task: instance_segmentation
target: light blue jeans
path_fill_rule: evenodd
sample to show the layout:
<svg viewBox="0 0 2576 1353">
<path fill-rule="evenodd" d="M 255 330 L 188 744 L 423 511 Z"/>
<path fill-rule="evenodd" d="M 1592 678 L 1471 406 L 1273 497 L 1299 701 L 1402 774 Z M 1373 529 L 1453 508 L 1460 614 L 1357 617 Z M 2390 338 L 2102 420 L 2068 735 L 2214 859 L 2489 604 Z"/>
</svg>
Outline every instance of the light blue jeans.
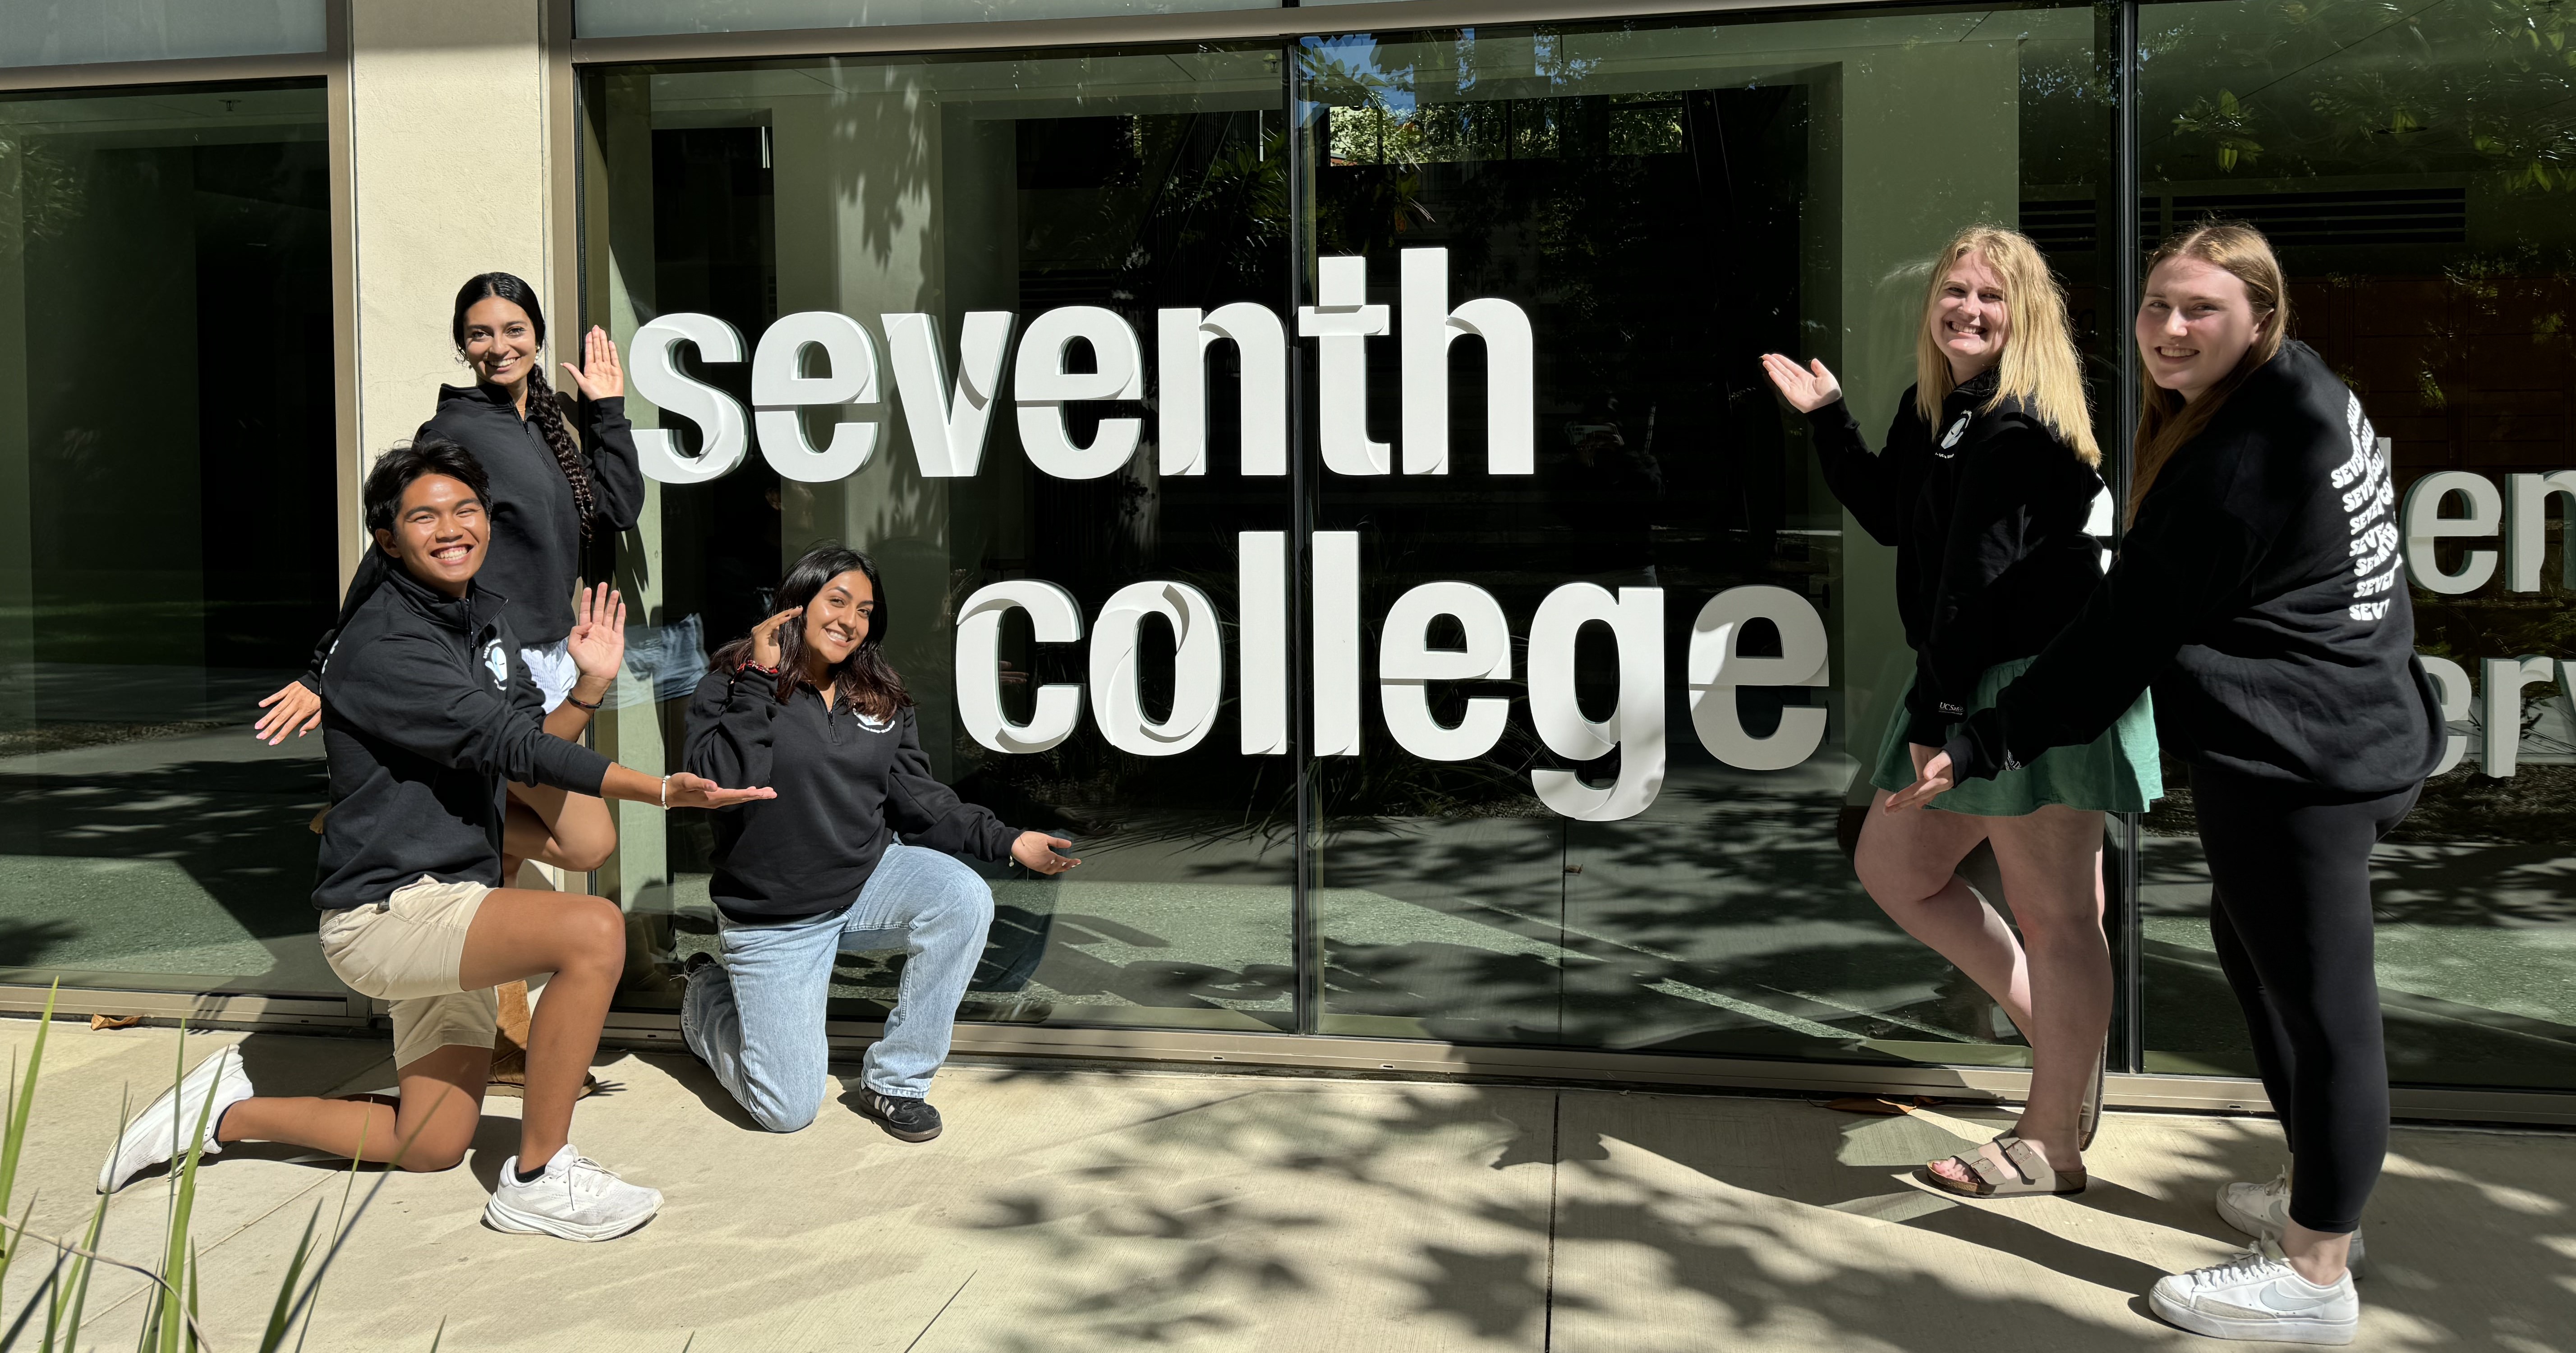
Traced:
<svg viewBox="0 0 2576 1353">
<path fill-rule="evenodd" d="M 773 925 L 742 924 L 720 917 L 721 964 L 701 969 L 686 991 L 681 1010 L 684 1041 L 763 1127 L 780 1132 L 797 1131 L 814 1121 L 827 1087 L 826 1006 L 836 953 L 902 949 L 909 954 L 882 1037 L 865 1052 L 861 1079 L 866 1086 L 888 1096 L 922 1098 L 949 1050 L 955 1016 L 986 945 L 994 905 L 987 880 L 944 852 L 892 843 L 852 904 L 813 918 Z"/>
</svg>

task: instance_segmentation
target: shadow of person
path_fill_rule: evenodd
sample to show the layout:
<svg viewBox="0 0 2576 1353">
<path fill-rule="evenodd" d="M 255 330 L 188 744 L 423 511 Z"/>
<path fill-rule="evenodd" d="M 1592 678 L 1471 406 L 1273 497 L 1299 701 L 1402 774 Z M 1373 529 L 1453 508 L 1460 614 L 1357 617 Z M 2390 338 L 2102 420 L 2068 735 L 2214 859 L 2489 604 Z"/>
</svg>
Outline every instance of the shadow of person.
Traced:
<svg viewBox="0 0 2576 1353">
<path fill-rule="evenodd" d="M 711 1069 L 694 1055 L 667 1059 L 665 1068 L 675 1081 L 687 1090 L 720 1119 L 746 1131 L 764 1133 L 768 1132 L 716 1077 Z"/>
<path fill-rule="evenodd" d="M 2144 1292 L 2167 1273 L 2145 1262 L 2104 1251 L 2054 1233 L 2013 1214 L 2014 1202 L 1981 1202 L 1962 1199 L 1956 1205 L 1909 1219 L 1903 1223 L 1910 1228 L 1942 1235 L 2010 1255 L 2062 1275 L 2116 1291 Z M 2019 1203 L 2036 1204 L 2043 1200 L 2027 1198 Z"/>
</svg>

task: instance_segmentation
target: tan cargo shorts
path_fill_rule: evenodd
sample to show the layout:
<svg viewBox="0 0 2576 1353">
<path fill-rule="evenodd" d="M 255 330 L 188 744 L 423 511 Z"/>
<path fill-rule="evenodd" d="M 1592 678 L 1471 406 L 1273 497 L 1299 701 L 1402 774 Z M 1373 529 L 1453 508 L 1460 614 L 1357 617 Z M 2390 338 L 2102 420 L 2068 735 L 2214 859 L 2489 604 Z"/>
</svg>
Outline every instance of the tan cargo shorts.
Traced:
<svg viewBox="0 0 2576 1353">
<path fill-rule="evenodd" d="M 442 883 L 425 874 L 416 882 L 397 889 L 383 902 L 328 911 L 320 922 L 319 937 L 326 960 L 341 980 L 363 995 L 391 1002 L 396 1068 L 405 1067 L 443 1046 L 491 1047 L 497 1028 L 498 996 L 496 987 L 467 992 L 460 987 L 462 955 L 468 931 L 490 887 L 472 882 Z"/>
</svg>

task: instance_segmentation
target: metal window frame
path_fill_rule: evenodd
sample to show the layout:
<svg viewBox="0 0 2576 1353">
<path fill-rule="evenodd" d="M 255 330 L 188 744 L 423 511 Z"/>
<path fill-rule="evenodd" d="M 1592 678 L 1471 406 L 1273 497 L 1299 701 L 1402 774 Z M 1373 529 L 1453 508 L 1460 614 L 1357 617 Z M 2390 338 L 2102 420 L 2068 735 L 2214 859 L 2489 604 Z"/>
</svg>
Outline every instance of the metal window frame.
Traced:
<svg viewBox="0 0 2576 1353">
<path fill-rule="evenodd" d="M 960 1023 L 954 1046 L 959 1055 L 1226 1065 L 1237 1068 L 1683 1087 L 1924 1093 L 1953 1098 L 2011 1100 L 2027 1091 L 2028 1071 L 1950 1066 L 1895 1067 L 1321 1035 L 1324 953 L 1314 903 L 1313 782 L 1305 775 L 1297 802 L 1299 847 L 1292 910 L 1294 1033 L 1260 1034 Z M 1905 7 L 1900 0 L 1388 0 L 1220 12 L 585 39 L 574 33 L 573 0 L 547 0 L 550 107 L 568 124 L 576 119 L 581 67 L 842 57 L 904 57 L 1067 48 L 1133 48 L 1194 43 L 1281 44 L 1290 160 L 1304 164 L 1295 48 L 1303 38 L 1329 34 Z M 2115 928 L 2117 1011 L 2105 1100 L 2113 1107 L 2226 1112 L 2270 1112 L 2261 1084 L 2249 1079 L 2147 1073 L 2138 817 L 2119 814 L 2109 923 Z M 2139 258 L 2137 68 L 2140 0 L 2119 0 L 2112 22 L 2117 90 L 2113 123 L 2114 246 L 2123 260 Z M 2399 1119 L 2576 1125 L 2576 1093 L 2393 1086 L 2393 1111 Z M 557 303 L 579 306 L 580 169 L 571 126 L 550 128 L 558 218 Z M 1290 583 L 1300 617 L 1313 496 L 1305 482 L 1304 349 L 1295 345 L 1290 368 L 1293 513 Z M 610 1015 L 610 1039 L 632 1046 L 671 1046 L 677 1038 L 675 1017 L 621 1010 Z M 1311 701 L 1304 695 L 1306 633 L 1291 626 L 1292 754 L 1305 766 Z M 2117 427 L 2134 424 L 2138 394 L 2125 329 L 2118 336 Z M 855 1054 L 881 1026 L 835 1021 L 829 1027 L 835 1052 Z M 2138 281 L 2131 266 L 2114 273 L 2117 313 L 2134 312 Z M 1290 311 L 1312 282 L 1292 237 Z M 1292 223 L 1307 209 L 1305 183 L 1292 171 L 1288 198 Z M 2118 452 L 2111 487 L 2124 499 L 2130 463 Z"/>
<path fill-rule="evenodd" d="M 544 290 L 559 314 L 584 315 L 580 76 L 582 66 L 1273 41 L 1291 49 L 1303 37 L 1340 33 L 1898 7 L 1889 0 L 1394 0 L 1206 13 L 584 39 L 576 36 L 572 0 L 540 0 L 540 53 L 549 181 Z M 1899 1092 L 2012 1101 L 2027 1090 L 2028 1072 L 1992 1068 L 1783 1061 L 1319 1035 L 1310 1026 L 1320 1006 L 1320 951 L 1306 900 L 1296 916 L 1300 1029 L 1294 1035 L 961 1023 L 955 1044 L 958 1055 L 1336 1074 L 1826 1093 Z M 0 68 L 0 93 L 312 78 L 323 80 L 328 121 L 340 558 L 344 580 L 360 554 L 357 297 L 350 0 L 326 0 L 326 48 L 318 53 Z M 2145 1074 L 2134 822 L 2127 822 L 2124 876 L 2114 880 L 2115 920 L 2127 938 L 2118 979 L 2128 1024 L 2105 1095 L 2112 1107 L 2212 1112 L 2269 1112 L 2259 1083 L 2237 1078 Z M 382 1031 L 386 1019 L 367 999 L 153 991 L 94 986 L 60 990 L 57 1014 L 140 1014 L 229 1028 Z M 2392 1090 L 2397 1118 L 2576 1126 L 2576 1093 L 2420 1086 Z M 2120 0 L 2114 193 L 2125 206 L 2137 189 L 2136 54 L 2140 0 Z M 618 1010 L 608 1020 L 611 1046 L 667 1049 L 678 1042 L 675 1017 Z M 0 1012 L 32 1014 L 46 1007 L 46 987 L 0 983 Z M 834 1022 L 829 1031 L 836 1054 L 855 1054 L 882 1030 L 875 1024 Z M 2114 211 L 2115 240 L 2125 259 L 2141 253 L 2135 210 Z M 2135 417 L 2134 364 L 2125 362 L 2119 393 L 2122 426 Z M 2134 308 L 2135 276 L 2119 270 L 2121 312 Z M 1310 851 L 1299 851 L 1299 898 L 1312 892 Z M 1291 137 L 1300 136 L 1292 74 L 1285 93 Z M 1300 794 L 1300 841 L 1311 825 L 1311 805 Z M 1292 636 L 1292 670 L 1302 671 L 1303 636 Z M 1291 587 L 1303 587 L 1302 552 L 1291 566 Z M 1296 741 L 1301 754 L 1307 738 L 1301 699 Z M 1302 348 L 1290 380 L 1303 383 Z"/>
<path fill-rule="evenodd" d="M 331 232 L 331 297 L 334 334 L 335 465 L 339 578 L 344 587 L 361 557 L 363 535 L 359 496 L 365 465 L 358 437 L 359 397 L 358 303 L 356 270 L 355 163 L 351 82 L 350 0 L 325 0 L 325 44 L 319 52 L 272 55 L 0 67 L 0 94 L 92 90 L 197 84 L 224 84 L 293 79 L 320 79 L 324 90 Z"/>
</svg>

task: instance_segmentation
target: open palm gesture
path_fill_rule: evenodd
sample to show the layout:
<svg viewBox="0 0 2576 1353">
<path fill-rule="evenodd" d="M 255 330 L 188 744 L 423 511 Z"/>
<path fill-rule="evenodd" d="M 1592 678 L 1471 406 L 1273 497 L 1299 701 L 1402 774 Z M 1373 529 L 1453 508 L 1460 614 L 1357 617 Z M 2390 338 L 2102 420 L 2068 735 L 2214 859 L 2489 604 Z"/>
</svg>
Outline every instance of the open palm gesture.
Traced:
<svg viewBox="0 0 2576 1353">
<path fill-rule="evenodd" d="M 582 675 L 604 682 L 614 681 L 623 660 L 626 611 L 621 595 L 604 582 L 579 593 L 575 623 L 564 640 L 567 652 Z"/>
<path fill-rule="evenodd" d="M 568 362 L 562 366 L 583 397 L 596 401 L 622 397 L 624 393 L 624 377 L 616 346 L 601 327 L 593 325 L 584 336 L 584 360 L 579 368 Z"/>
<path fill-rule="evenodd" d="M 1803 367 L 1784 355 L 1771 353 L 1762 355 L 1761 362 L 1765 373 L 1785 400 L 1801 412 L 1813 412 L 1842 398 L 1842 391 L 1836 378 L 1820 360 L 1811 361 L 1808 367 Z"/>
</svg>

